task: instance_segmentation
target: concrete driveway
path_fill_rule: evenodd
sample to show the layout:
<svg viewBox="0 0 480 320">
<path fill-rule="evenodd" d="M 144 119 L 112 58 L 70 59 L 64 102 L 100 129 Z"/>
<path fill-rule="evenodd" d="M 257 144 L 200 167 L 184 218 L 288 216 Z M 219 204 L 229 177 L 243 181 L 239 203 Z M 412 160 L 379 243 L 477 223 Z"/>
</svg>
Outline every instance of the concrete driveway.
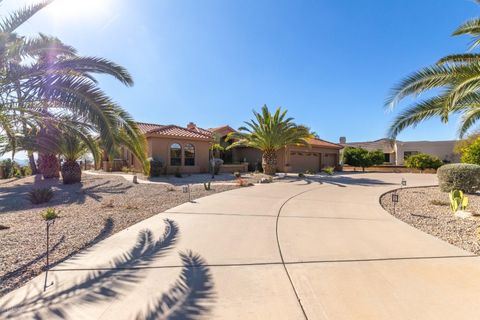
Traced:
<svg viewBox="0 0 480 320">
<path fill-rule="evenodd" d="M 478 319 L 478 306 L 480 302 L 480 262 L 477 257 L 411 227 L 392 217 L 381 208 L 378 199 L 382 193 L 398 187 L 402 178 L 406 178 L 408 186 L 436 184 L 435 176 L 407 174 L 348 174 L 311 180 L 288 181 L 234 190 L 204 198 L 175 208 L 144 221 L 105 240 L 59 265 L 48 273 L 47 289 L 44 293 L 45 275 L 40 276 L 0 300 L 0 317 L 48 319 L 62 318 L 77 319 L 383 319 Z"/>
</svg>

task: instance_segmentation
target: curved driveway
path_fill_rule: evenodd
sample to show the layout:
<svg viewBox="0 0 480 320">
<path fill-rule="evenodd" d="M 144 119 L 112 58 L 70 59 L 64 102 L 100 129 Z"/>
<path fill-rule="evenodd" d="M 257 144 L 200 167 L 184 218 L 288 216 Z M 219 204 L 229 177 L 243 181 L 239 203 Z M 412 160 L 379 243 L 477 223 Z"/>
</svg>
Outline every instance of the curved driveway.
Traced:
<svg viewBox="0 0 480 320">
<path fill-rule="evenodd" d="M 59 265 L 48 276 L 55 281 L 43 294 L 44 274 L 25 286 L 0 300 L 4 316 L 27 317 L 36 312 L 37 318 L 106 319 L 132 319 L 136 318 L 186 319 L 195 313 L 206 319 L 472 319 L 478 318 L 480 283 L 480 261 L 470 254 L 398 221 L 380 207 L 378 200 L 382 193 L 398 187 L 403 176 L 410 186 L 435 184 L 435 176 L 406 174 L 349 174 L 307 181 L 287 181 L 234 190 L 200 199 L 195 203 L 185 204 L 148 219 L 101 242 L 90 249 Z M 175 234 L 166 234 L 168 241 L 148 249 L 138 236 L 146 228 L 154 233 L 143 242 L 154 241 L 165 232 L 165 218 Z M 188 268 L 185 255 L 191 251 L 203 257 Z M 138 262 L 135 254 L 142 250 L 146 253 Z M 136 242 L 141 244 L 130 250 Z"/>
</svg>

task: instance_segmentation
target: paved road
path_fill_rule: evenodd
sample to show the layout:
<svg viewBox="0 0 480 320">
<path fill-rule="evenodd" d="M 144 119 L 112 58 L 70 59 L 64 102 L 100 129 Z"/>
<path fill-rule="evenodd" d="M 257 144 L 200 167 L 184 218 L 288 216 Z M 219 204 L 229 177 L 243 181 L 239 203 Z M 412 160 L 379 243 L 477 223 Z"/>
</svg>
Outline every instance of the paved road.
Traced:
<svg viewBox="0 0 480 320">
<path fill-rule="evenodd" d="M 410 186 L 435 184 L 435 176 L 406 174 L 351 174 L 311 181 L 289 181 L 240 189 L 211 196 L 175 208 L 144 221 L 107 239 L 60 265 L 48 274 L 48 283 L 55 282 L 43 292 L 45 275 L 38 277 L 25 286 L 0 300 L 3 316 L 45 319 L 63 318 L 78 319 L 190 319 L 195 315 L 203 319 L 477 319 L 480 299 L 480 261 L 468 253 L 415 229 L 392 217 L 379 206 L 378 198 L 384 192 L 398 187 L 403 176 Z"/>
</svg>

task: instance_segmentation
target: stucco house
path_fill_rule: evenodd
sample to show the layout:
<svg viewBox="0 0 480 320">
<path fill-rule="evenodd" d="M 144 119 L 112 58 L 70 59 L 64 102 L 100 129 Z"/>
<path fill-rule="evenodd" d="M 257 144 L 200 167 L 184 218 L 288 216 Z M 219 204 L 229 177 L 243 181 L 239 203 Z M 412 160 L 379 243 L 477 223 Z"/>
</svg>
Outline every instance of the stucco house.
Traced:
<svg viewBox="0 0 480 320">
<path fill-rule="evenodd" d="M 222 145 L 226 148 L 231 142 L 225 142 L 225 137 L 231 132 L 236 130 L 227 125 L 215 128 L 204 129 L 191 122 L 185 127 L 174 125 L 164 125 L 138 122 L 139 129 L 146 136 L 148 157 L 159 158 L 164 162 L 167 173 L 173 173 L 177 171 L 184 173 L 208 173 L 210 160 L 212 155 L 210 149 L 215 137 L 219 137 Z M 309 139 L 310 146 L 288 146 L 278 151 L 278 172 L 303 172 L 307 170 L 317 172 L 326 167 L 336 167 L 340 159 L 339 150 L 343 147 L 339 144 L 332 143 L 321 139 Z M 262 159 L 261 151 L 251 148 L 236 148 L 220 152 L 220 157 L 226 162 L 221 171 L 227 172 L 255 170 Z M 118 171 L 123 166 L 132 167 L 140 171 L 142 165 L 127 148 L 122 148 L 120 159 L 114 159 L 113 163 L 118 163 L 114 166 Z M 103 168 L 113 168 L 107 162 Z"/>
<path fill-rule="evenodd" d="M 354 147 L 360 147 L 369 150 L 376 150 L 381 149 L 384 153 L 385 159 L 385 163 L 388 164 L 401 166 L 408 157 L 420 153 L 424 153 L 437 156 L 444 162 L 453 163 L 460 162 L 460 156 L 454 152 L 454 147 L 458 141 L 454 140 L 444 141 L 393 141 L 389 139 L 381 139 L 372 141 L 358 142 L 347 142 L 345 137 L 340 137 L 340 144 L 345 147 L 349 146 Z"/>
</svg>

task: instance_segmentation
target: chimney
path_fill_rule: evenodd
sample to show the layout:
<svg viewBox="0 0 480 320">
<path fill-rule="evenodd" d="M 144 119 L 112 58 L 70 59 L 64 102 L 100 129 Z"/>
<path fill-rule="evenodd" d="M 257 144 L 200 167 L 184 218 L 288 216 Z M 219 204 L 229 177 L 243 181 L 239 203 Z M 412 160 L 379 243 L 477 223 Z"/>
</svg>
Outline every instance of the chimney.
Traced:
<svg viewBox="0 0 480 320">
<path fill-rule="evenodd" d="M 189 122 L 187 125 L 187 129 L 192 130 L 198 129 L 197 128 L 197 127 L 195 123 L 193 122 Z"/>
<path fill-rule="evenodd" d="M 342 144 L 346 144 L 346 137 L 343 136 L 339 138 L 339 143 Z"/>
</svg>

